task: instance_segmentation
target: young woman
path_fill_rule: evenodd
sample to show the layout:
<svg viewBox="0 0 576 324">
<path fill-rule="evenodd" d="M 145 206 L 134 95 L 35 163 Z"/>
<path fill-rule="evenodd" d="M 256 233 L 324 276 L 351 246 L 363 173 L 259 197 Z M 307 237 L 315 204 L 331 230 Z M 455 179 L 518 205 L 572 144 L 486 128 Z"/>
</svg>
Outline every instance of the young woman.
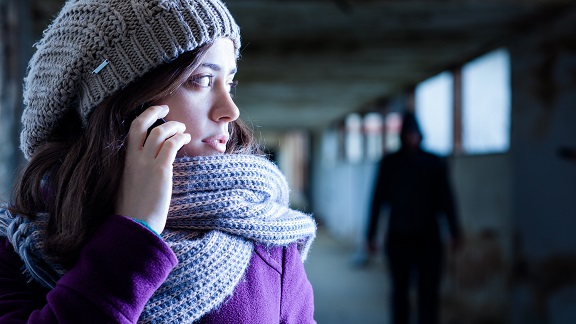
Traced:
<svg viewBox="0 0 576 324">
<path fill-rule="evenodd" d="M 0 322 L 61 323 L 107 322 L 126 323 L 142 322 L 259 323 L 313 323 L 313 291 L 302 266 L 315 235 L 315 223 L 310 216 L 288 208 L 288 184 L 276 166 L 260 155 L 249 131 L 238 121 L 239 111 L 232 99 L 240 42 L 239 29 L 227 8 L 218 0 L 139 0 L 129 1 L 69 0 L 45 32 L 29 65 L 24 94 L 25 108 L 22 119 L 21 148 L 28 161 L 15 187 L 13 201 L 0 210 Z"/>
</svg>

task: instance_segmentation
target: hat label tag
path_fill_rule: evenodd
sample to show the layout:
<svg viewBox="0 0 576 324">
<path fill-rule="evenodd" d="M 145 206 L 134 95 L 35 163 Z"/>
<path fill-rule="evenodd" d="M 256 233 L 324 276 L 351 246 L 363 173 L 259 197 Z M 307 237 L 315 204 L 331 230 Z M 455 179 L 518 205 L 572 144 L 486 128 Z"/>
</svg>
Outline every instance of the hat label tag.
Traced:
<svg viewBox="0 0 576 324">
<path fill-rule="evenodd" d="M 96 74 L 98 73 L 105 67 L 109 64 L 109 62 L 106 58 L 97 68 L 93 70 L 92 74 Z"/>
</svg>

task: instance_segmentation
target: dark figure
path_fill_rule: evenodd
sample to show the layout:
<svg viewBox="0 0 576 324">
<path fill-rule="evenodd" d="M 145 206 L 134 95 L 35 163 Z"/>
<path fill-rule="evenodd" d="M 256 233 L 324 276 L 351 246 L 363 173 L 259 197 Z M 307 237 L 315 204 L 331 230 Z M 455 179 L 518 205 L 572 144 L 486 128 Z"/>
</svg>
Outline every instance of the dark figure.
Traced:
<svg viewBox="0 0 576 324">
<path fill-rule="evenodd" d="M 392 286 L 392 323 L 397 324 L 409 323 L 409 290 L 412 279 L 417 279 L 418 305 L 418 323 L 439 323 L 439 292 L 443 255 L 443 250 L 439 222 L 439 215 L 446 215 L 454 246 L 459 245 L 460 232 L 448 178 L 446 165 L 440 157 L 424 151 L 420 147 L 422 135 L 414 115 L 405 112 L 401 132 L 401 150 L 387 156 L 381 162 L 374 194 L 367 239 L 370 252 L 375 252 L 374 239 L 381 207 L 386 204 L 391 208 L 385 246 Z"/>
</svg>

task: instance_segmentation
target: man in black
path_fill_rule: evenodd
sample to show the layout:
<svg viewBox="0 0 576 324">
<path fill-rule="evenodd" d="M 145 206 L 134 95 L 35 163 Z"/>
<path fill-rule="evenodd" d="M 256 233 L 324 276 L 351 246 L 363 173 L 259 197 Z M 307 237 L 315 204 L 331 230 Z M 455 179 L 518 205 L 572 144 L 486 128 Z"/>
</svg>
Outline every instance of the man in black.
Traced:
<svg viewBox="0 0 576 324">
<path fill-rule="evenodd" d="M 392 287 L 392 324 L 409 324 L 409 290 L 412 279 L 417 278 L 418 306 L 418 323 L 439 324 L 439 292 L 443 254 L 443 247 L 440 233 L 439 216 L 445 215 L 454 246 L 460 241 L 460 232 L 445 163 L 440 157 L 424 151 L 420 147 L 422 136 L 417 120 L 412 113 L 404 113 L 400 137 L 402 145 L 399 151 L 385 157 L 381 162 L 374 194 L 367 238 L 369 248 L 372 253 L 375 249 L 374 239 L 381 208 L 385 203 L 391 208 L 385 245 Z"/>
</svg>

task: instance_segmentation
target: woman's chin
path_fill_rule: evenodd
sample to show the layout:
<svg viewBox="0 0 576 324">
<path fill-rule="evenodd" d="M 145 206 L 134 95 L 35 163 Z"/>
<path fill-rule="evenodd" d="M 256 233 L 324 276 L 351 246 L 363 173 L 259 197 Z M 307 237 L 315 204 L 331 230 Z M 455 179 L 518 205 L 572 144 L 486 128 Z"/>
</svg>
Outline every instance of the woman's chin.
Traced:
<svg viewBox="0 0 576 324">
<path fill-rule="evenodd" d="M 190 149 L 185 146 L 177 152 L 177 157 L 186 157 L 207 156 L 212 156 L 224 154 L 225 153 L 221 149 L 217 149 L 209 147 L 201 149 Z"/>
</svg>

